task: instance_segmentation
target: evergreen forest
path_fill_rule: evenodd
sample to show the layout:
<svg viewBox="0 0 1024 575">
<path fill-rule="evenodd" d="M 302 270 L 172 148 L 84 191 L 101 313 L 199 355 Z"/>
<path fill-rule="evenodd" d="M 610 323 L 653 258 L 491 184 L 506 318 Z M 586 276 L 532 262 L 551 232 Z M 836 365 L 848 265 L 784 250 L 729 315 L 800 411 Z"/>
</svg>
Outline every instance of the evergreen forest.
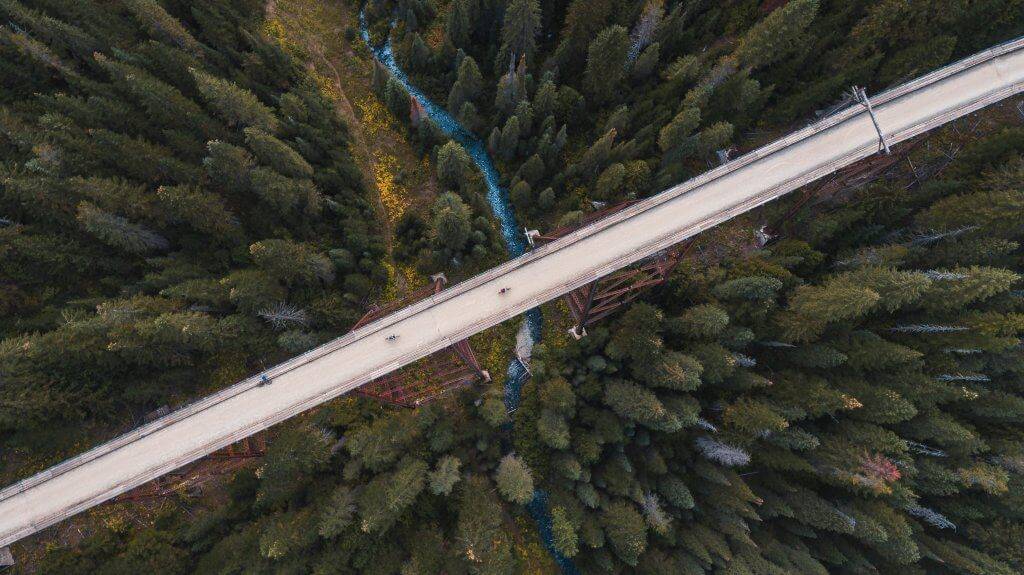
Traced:
<svg viewBox="0 0 1024 575">
<path fill-rule="evenodd" d="M 347 333 L 371 305 L 399 301 L 438 271 L 459 282 L 510 258 L 478 154 L 489 155 L 520 230 L 572 227 L 604 207 L 646 198 L 850 105 L 850 85 L 876 93 L 1024 33 L 1024 0 L 136 0 L 0 0 L 0 484 L 5 486 L 140 425 L 161 408 L 184 405 Z M 471 339 L 494 381 L 464 387 L 412 409 L 349 394 L 270 429 L 265 455 L 197 489 L 160 499 L 107 504 L 14 545 L 16 572 L 49 575 L 435 574 L 1012 575 L 1024 570 L 1024 102 L 1019 95 L 896 150 L 901 160 L 879 176 L 800 206 L 787 197 L 706 233 L 666 281 L 573 339 L 568 307 L 558 299 L 547 304 L 517 406 L 507 402 L 518 318 Z M 408 80 L 483 144 L 478 151 L 450 137 L 375 54 L 387 45 Z"/>
</svg>

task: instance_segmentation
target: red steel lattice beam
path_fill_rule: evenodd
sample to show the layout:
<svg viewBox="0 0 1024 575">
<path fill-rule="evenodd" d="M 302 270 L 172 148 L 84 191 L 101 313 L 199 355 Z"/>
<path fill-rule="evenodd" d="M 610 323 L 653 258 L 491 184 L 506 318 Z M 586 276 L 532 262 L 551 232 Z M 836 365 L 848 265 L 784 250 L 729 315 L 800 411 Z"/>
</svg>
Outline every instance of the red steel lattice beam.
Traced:
<svg viewBox="0 0 1024 575">
<path fill-rule="evenodd" d="M 648 289 L 665 282 L 694 242 L 692 238 L 635 265 L 598 279 L 571 292 L 564 297 L 576 324 L 570 332 L 576 337 L 585 336 L 587 327 L 609 315 L 619 308 L 631 302 Z M 535 230 L 526 232 L 531 245 L 547 243 L 558 239 L 582 227 L 636 203 L 634 200 L 605 207 L 585 215 L 578 224 L 562 227 L 546 233 L 541 233 Z"/>
<path fill-rule="evenodd" d="M 431 283 L 421 287 L 406 296 L 382 305 L 376 304 L 372 304 L 365 315 L 352 326 L 351 330 L 355 330 L 376 320 L 386 316 L 406 306 L 417 302 L 441 291 L 447 282 L 447 280 L 444 274 L 437 274 L 430 277 Z"/>
<path fill-rule="evenodd" d="M 644 291 L 667 281 L 672 271 L 695 244 L 697 238 L 690 238 L 684 242 L 630 267 L 598 279 L 567 294 L 565 299 L 576 324 L 570 332 L 577 338 L 586 334 L 586 328 L 637 298 Z M 830 198 L 845 190 L 860 187 L 883 176 L 906 158 L 913 149 L 925 140 L 923 136 L 901 144 L 898 153 L 874 155 L 839 171 L 826 181 L 818 185 L 808 187 L 789 210 L 778 221 L 761 231 L 758 247 L 768 238 L 778 235 L 784 225 L 812 200 Z M 552 242 L 580 228 L 633 204 L 636 200 L 608 206 L 585 215 L 579 223 L 563 227 L 544 233 L 528 229 L 525 234 L 532 245 Z"/>
<path fill-rule="evenodd" d="M 260 432 L 213 453 L 201 459 L 122 494 L 113 499 L 112 502 L 153 500 L 169 497 L 186 490 L 200 487 L 214 478 L 232 473 L 243 466 L 251 459 L 262 457 L 266 452 L 266 432 Z"/>
<path fill-rule="evenodd" d="M 694 240 L 690 239 L 642 262 L 636 266 L 617 271 L 569 293 L 565 298 L 576 324 L 571 333 L 578 338 L 585 335 L 587 327 L 611 314 L 621 307 L 630 303 L 648 289 L 664 283 L 670 276 L 672 271 L 686 255 Z"/>
<path fill-rule="evenodd" d="M 488 371 L 483 370 L 467 340 L 462 340 L 400 370 L 386 374 L 357 389 L 356 393 L 396 405 L 407 407 L 417 407 L 451 390 L 481 381 L 490 381 Z M 374 306 L 355 325 L 353 329 L 359 328 L 396 310 L 421 300 L 440 291 L 448 281 L 442 273 L 431 277 L 431 283 L 404 297 L 383 306 Z"/>
<path fill-rule="evenodd" d="M 890 154 L 876 154 L 838 171 L 822 183 L 806 187 L 800 194 L 797 200 L 784 215 L 767 227 L 765 231 L 770 237 L 781 236 L 787 223 L 811 201 L 830 198 L 843 191 L 861 187 L 880 178 L 891 170 L 900 162 L 906 159 L 910 152 L 925 140 L 925 136 L 919 136 L 898 146 L 898 152 Z"/>
</svg>

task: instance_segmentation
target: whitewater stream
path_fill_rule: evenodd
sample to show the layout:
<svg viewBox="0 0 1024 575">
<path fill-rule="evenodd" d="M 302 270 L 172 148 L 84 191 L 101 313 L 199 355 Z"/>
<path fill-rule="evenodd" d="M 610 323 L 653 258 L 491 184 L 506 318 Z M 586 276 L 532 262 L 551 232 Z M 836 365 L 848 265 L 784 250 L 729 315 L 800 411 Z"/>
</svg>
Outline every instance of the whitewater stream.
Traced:
<svg viewBox="0 0 1024 575">
<path fill-rule="evenodd" d="M 389 36 L 383 45 L 376 46 L 371 42 L 365 15 L 360 12 L 360 28 L 362 38 L 375 57 L 421 106 L 428 116 L 440 130 L 463 147 L 483 174 L 487 189 L 487 197 L 495 216 L 499 220 L 503 238 L 510 258 L 515 258 L 524 253 L 527 247 L 526 239 L 518 224 L 506 189 L 501 186 L 499 173 L 483 140 L 468 130 L 444 108 L 434 102 L 416 86 L 411 83 L 407 75 L 396 63 Z M 522 387 L 529 374 L 521 358 L 528 361 L 534 342 L 540 340 L 542 320 L 539 309 L 533 309 L 526 313 L 516 341 L 516 356 L 509 364 L 504 389 L 505 406 L 510 414 L 519 408 Z M 578 572 L 571 560 L 561 555 L 554 547 L 546 493 L 538 489 L 527 508 L 537 522 L 538 530 L 545 545 L 565 574 L 574 575 Z"/>
</svg>

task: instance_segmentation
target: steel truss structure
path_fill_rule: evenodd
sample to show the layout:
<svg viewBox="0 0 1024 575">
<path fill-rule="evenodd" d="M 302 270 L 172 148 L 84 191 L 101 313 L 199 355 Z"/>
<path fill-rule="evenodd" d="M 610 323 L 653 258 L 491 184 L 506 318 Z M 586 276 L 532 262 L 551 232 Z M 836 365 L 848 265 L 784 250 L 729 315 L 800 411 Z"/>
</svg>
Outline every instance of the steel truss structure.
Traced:
<svg viewBox="0 0 1024 575">
<path fill-rule="evenodd" d="M 216 477 L 230 474 L 242 467 L 250 460 L 261 457 L 266 454 L 267 445 L 266 440 L 267 431 L 263 431 L 243 439 L 190 464 L 120 495 L 111 502 L 155 500 L 197 490 L 203 485 Z"/>
<path fill-rule="evenodd" d="M 568 293 L 564 297 L 575 323 L 570 332 L 577 339 L 586 336 L 586 328 L 636 299 L 646 290 L 666 282 L 675 268 L 689 253 L 701 236 L 695 236 L 634 265 L 605 276 Z M 887 175 L 919 145 L 926 140 L 923 135 L 901 144 L 895 152 L 886 146 L 886 153 L 873 155 L 839 171 L 822 183 L 806 188 L 787 212 L 774 223 L 765 227 L 756 233 L 760 246 L 771 238 L 782 235 L 784 226 L 813 200 L 821 200 L 831 198 L 845 191 L 859 188 Z M 584 215 L 579 222 L 544 233 L 534 230 L 524 231 L 532 247 L 554 241 L 571 233 L 580 228 L 637 203 L 633 200 L 604 207 Z"/>
<path fill-rule="evenodd" d="M 665 282 L 696 240 L 691 239 L 661 252 L 634 265 L 598 279 L 568 293 L 564 297 L 576 324 L 569 332 L 578 339 L 585 336 L 587 327 L 611 314 L 619 308 L 631 302 L 648 289 Z M 541 233 L 535 230 L 527 230 L 526 234 L 531 246 L 552 242 L 582 227 L 636 203 L 632 200 L 604 207 L 584 215 L 579 223 L 562 227 L 547 233 Z"/>
<path fill-rule="evenodd" d="M 829 199 L 842 192 L 862 187 L 883 177 L 897 168 L 898 164 L 906 160 L 912 151 L 925 141 L 927 136 L 922 135 L 902 143 L 885 154 L 875 154 L 838 171 L 830 177 L 819 183 L 805 188 L 787 212 L 766 228 L 765 232 L 769 238 L 784 235 L 786 224 L 811 202 Z"/>
<path fill-rule="evenodd" d="M 451 390 L 481 381 L 490 381 L 489 373 L 481 367 L 468 340 L 461 340 L 404 368 L 380 377 L 356 390 L 358 394 L 403 407 L 416 407 L 430 401 Z M 389 314 L 441 291 L 448 282 L 443 274 L 431 275 L 431 283 L 418 289 L 406 296 L 382 306 L 375 305 L 353 326 L 354 330 Z"/>
</svg>

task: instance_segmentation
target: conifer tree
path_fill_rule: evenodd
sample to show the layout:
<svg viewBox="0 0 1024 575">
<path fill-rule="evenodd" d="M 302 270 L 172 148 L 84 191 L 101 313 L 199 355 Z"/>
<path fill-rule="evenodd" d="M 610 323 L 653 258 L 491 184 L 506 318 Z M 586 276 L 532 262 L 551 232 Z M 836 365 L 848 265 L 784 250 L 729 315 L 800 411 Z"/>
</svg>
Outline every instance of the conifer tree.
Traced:
<svg viewBox="0 0 1024 575">
<path fill-rule="evenodd" d="M 414 459 L 403 464 L 392 474 L 381 474 L 368 484 L 359 497 L 358 504 L 361 521 L 360 530 L 369 533 L 385 533 L 397 522 L 399 518 L 414 502 L 426 484 L 427 465 L 423 461 Z"/>
<path fill-rule="evenodd" d="M 433 239 L 435 246 L 446 254 L 454 255 L 460 253 L 467 243 L 472 230 L 471 226 L 469 209 L 458 196 L 452 193 L 445 193 L 438 197 L 432 208 L 432 227 Z"/>
<path fill-rule="evenodd" d="M 603 102 L 609 99 L 625 73 L 625 67 L 628 57 L 630 45 L 629 37 L 626 29 L 620 26 L 612 26 L 601 31 L 589 45 L 586 66 L 584 73 L 585 82 L 591 96 L 598 102 Z"/>
<path fill-rule="evenodd" d="M 77 209 L 77 220 L 84 230 L 106 244 L 133 254 L 140 254 L 149 252 L 166 250 L 169 246 L 168 240 L 159 234 L 140 225 L 133 223 L 122 217 L 107 212 L 88 202 L 81 202 Z"/>
<path fill-rule="evenodd" d="M 451 189 L 459 189 L 462 185 L 470 168 L 471 161 L 467 153 L 458 143 L 453 141 L 447 143 L 438 150 L 437 159 L 437 167 L 438 179 L 442 184 Z"/>
<path fill-rule="evenodd" d="M 450 495 L 460 478 L 459 471 L 461 463 L 457 457 L 451 456 L 445 456 L 438 461 L 435 469 L 429 473 L 429 484 L 431 492 L 437 495 Z"/>
<path fill-rule="evenodd" d="M 318 528 L 320 536 L 326 538 L 333 538 L 342 533 L 352 522 L 356 513 L 355 497 L 351 489 L 345 485 L 340 485 L 334 491 L 325 505 L 321 507 Z"/>
<path fill-rule="evenodd" d="M 521 459 L 513 454 L 507 454 L 501 461 L 496 472 L 495 479 L 498 489 L 504 499 L 512 503 L 523 505 L 530 502 L 533 497 L 534 487 L 532 475 L 529 469 Z"/>
<path fill-rule="evenodd" d="M 172 16 L 155 0 L 125 0 L 125 6 L 147 31 L 151 36 L 199 56 L 202 56 L 202 47 L 180 22 Z"/>
<path fill-rule="evenodd" d="M 642 517 L 632 504 L 622 501 L 616 501 L 611 504 L 602 512 L 601 523 L 606 533 L 611 547 L 619 558 L 628 565 L 637 565 L 640 555 L 647 549 L 647 529 Z"/>
<path fill-rule="evenodd" d="M 579 552 L 578 539 L 576 529 L 569 518 L 567 512 L 561 507 L 554 507 L 551 511 L 553 540 L 555 548 L 564 556 L 569 557 L 573 557 Z"/>
<path fill-rule="evenodd" d="M 741 40 L 735 54 L 740 65 L 755 68 L 771 64 L 777 61 L 798 47 L 801 36 L 816 16 L 819 4 L 819 0 L 795 0 L 774 11 L 748 31 Z"/>
<path fill-rule="evenodd" d="M 194 68 L 190 70 L 200 93 L 208 104 L 226 121 L 229 126 L 248 127 L 254 127 L 268 133 L 274 133 L 279 123 L 271 110 L 257 99 L 255 95 L 231 82 Z"/>
<path fill-rule="evenodd" d="M 270 167 L 282 175 L 295 178 L 311 178 L 314 172 L 312 166 L 297 152 L 284 142 L 273 136 L 252 127 L 247 127 L 244 131 L 247 146 L 261 163 Z"/>
<path fill-rule="evenodd" d="M 454 0 L 451 4 L 447 21 L 446 32 L 447 37 L 450 43 L 457 48 L 465 48 L 469 43 L 472 31 L 471 26 L 471 17 L 472 5 L 469 0 Z"/>
<path fill-rule="evenodd" d="M 586 51 L 590 43 L 605 26 L 613 8 L 613 3 L 609 0 L 573 0 L 569 5 L 566 11 L 565 22 L 555 54 L 555 58 L 565 70 L 580 70 L 586 62 Z"/>
<path fill-rule="evenodd" d="M 528 62 L 532 62 L 536 46 L 537 37 L 541 30 L 540 9 L 537 0 L 511 0 L 506 9 L 501 30 L 501 45 L 495 65 L 495 70 L 500 71 L 507 67 L 511 59 L 525 58 Z"/>
</svg>

